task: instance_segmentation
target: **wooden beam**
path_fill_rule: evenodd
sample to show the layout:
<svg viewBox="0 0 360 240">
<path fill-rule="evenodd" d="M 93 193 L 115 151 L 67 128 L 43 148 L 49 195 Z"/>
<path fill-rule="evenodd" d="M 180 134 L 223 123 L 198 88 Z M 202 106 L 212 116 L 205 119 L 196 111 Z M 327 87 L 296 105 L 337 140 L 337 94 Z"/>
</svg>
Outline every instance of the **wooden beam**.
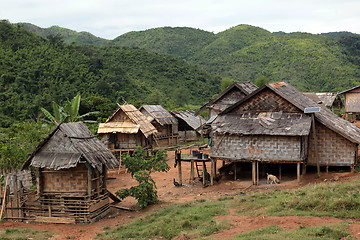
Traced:
<svg viewBox="0 0 360 240">
<path fill-rule="evenodd" d="M 190 182 L 188 183 L 192 183 L 194 180 L 194 160 L 191 160 L 191 164 L 190 175 Z"/>
<path fill-rule="evenodd" d="M 298 162 L 297 165 L 297 181 L 299 184 L 300 180 L 300 162 Z"/>
<path fill-rule="evenodd" d="M 317 174 L 319 178 L 320 176 L 320 166 L 318 153 L 317 140 L 317 136 L 315 126 L 315 120 L 314 113 L 311 114 L 312 124 L 313 137 L 314 143 L 314 147 L 315 155 L 317 166 Z"/>
<path fill-rule="evenodd" d="M 54 223 L 71 224 L 75 224 L 75 218 L 61 217 L 52 217 L 36 216 L 35 218 L 35 222 L 50 223 Z"/>
<path fill-rule="evenodd" d="M 8 181 L 9 175 L 6 176 L 5 185 L 5 189 L 4 187 L 5 191 L 4 189 L 2 204 L 0 214 L 0 222 L 2 219 L 5 208 L 6 202 L 6 197 L 7 191 Z"/>
</svg>

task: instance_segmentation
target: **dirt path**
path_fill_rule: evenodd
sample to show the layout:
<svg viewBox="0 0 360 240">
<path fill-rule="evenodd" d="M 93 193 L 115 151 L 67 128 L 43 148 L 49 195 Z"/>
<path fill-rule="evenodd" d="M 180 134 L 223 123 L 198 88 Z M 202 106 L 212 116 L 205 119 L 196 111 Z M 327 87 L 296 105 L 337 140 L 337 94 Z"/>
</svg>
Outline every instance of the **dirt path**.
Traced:
<svg viewBox="0 0 360 240">
<path fill-rule="evenodd" d="M 240 181 L 226 180 L 222 179 L 218 184 L 204 188 L 200 181 L 189 182 L 190 164 L 186 163 L 182 165 L 183 173 L 183 187 L 176 187 L 172 184 L 174 178 L 178 180 L 178 171 L 174 166 L 174 152 L 168 152 L 168 163 L 171 167 L 170 171 L 166 173 L 153 173 L 152 176 L 156 182 L 159 199 L 162 203 L 150 207 L 145 210 L 132 212 L 128 211 L 112 209 L 112 213 L 104 219 L 92 224 L 76 225 L 54 224 L 43 224 L 16 222 L 6 222 L 0 223 L 0 229 L 26 227 L 41 230 L 48 230 L 56 235 L 51 239 L 58 240 L 65 240 L 70 239 L 85 240 L 94 239 L 96 235 L 110 228 L 112 229 L 152 210 L 169 204 L 190 201 L 207 198 L 216 198 L 224 196 L 236 195 L 243 191 L 262 190 L 273 188 L 287 189 L 294 188 L 310 183 L 339 178 L 339 181 L 348 179 L 356 174 L 348 173 L 322 174 L 322 178 L 316 178 L 316 174 L 308 174 L 299 185 L 295 179 L 287 179 L 278 185 L 266 185 L 265 179 L 261 179 L 259 186 L 250 187 L 251 183 L 250 179 Z M 215 234 L 211 237 L 218 239 L 225 239 L 233 237 L 237 234 L 259 228 L 268 226 L 270 222 L 286 229 L 292 229 L 301 226 L 312 226 L 323 224 L 333 223 L 342 220 L 326 217 L 322 218 L 314 217 L 291 217 L 249 216 L 239 216 L 232 210 L 229 215 L 218 217 L 217 220 L 230 220 L 234 224 L 232 228 L 223 232 Z M 110 191 L 115 192 L 120 189 L 130 187 L 136 185 L 136 181 L 127 174 L 122 168 L 119 175 L 117 170 L 109 170 L 107 186 Z M 130 207 L 134 207 L 136 203 L 135 199 L 128 198 L 119 204 L 119 206 Z M 360 236 L 360 224 L 354 222 L 350 229 L 355 236 Z M 191 150 L 186 150 L 182 154 L 189 154 Z"/>
</svg>

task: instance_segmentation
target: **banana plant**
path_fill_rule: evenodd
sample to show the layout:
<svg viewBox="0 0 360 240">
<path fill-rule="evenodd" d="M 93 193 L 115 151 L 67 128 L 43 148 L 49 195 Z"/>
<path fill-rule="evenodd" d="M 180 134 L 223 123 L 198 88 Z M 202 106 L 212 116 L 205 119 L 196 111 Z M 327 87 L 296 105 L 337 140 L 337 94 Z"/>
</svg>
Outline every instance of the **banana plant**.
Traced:
<svg viewBox="0 0 360 240">
<path fill-rule="evenodd" d="M 95 123 L 96 121 L 87 120 L 83 120 L 86 117 L 93 115 L 95 115 L 99 113 L 98 111 L 90 112 L 86 113 L 82 115 L 79 115 L 79 111 L 81 98 L 80 94 L 77 94 L 71 101 L 67 100 L 63 106 L 58 105 L 57 103 L 53 102 L 52 103 L 53 114 L 50 113 L 50 112 L 43 108 L 40 109 L 48 120 L 49 121 L 53 123 L 58 124 L 65 122 L 74 122 L 82 120 L 89 123 Z"/>
</svg>

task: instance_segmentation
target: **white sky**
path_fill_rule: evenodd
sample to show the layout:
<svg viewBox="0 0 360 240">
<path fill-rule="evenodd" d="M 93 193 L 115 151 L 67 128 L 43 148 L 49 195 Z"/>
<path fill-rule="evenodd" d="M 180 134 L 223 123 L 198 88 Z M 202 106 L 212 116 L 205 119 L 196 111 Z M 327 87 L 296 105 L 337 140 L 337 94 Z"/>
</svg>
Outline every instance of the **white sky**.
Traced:
<svg viewBox="0 0 360 240">
<path fill-rule="evenodd" d="M 354 0 L 218 0 L 83 0 L 0 0 L 0 19 L 8 19 L 11 23 L 26 22 L 45 28 L 55 25 L 78 31 L 86 31 L 103 38 L 112 39 L 127 32 L 143 30 L 158 27 L 170 26 L 174 27 L 183 26 L 197 28 L 217 33 L 240 24 L 248 24 L 260 27 L 270 31 L 322 33 L 326 32 L 345 31 L 360 33 L 360 0 Z"/>
</svg>

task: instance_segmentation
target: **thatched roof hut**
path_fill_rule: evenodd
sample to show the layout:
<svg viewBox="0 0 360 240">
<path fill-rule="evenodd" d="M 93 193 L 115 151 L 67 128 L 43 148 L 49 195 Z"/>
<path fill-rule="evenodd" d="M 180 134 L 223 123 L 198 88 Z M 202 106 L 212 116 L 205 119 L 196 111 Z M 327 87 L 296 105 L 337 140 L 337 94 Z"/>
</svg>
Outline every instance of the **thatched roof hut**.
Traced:
<svg viewBox="0 0 360 240">
<path fill-rule="evenodd" d="M 39 197 L 35 205 L 30 203 L 29 209 L 25 205 L 25 210 L 30 217 L 34 217 L 36 221 L 52 222 L 59 223 L 63 222 L 82 223 L 87 223 L 95 221 L 107 214 L 109 210 L 109 206 L 108 193 L 106 187 L 106 176 L 108 168 L 113 168 L 117 165 L 117 161 L 113 155 L 87 128 L 82 122 L 73 122 L 71 123 L 63 123 L 59 125 L 41 142 L 37 148 L 26 161 L 23 168 L 33 167 L 36 169 L 37 181 L 37 189 Z"/>
<path fill-rule="evenodd" d="M 152 140 L 155 134 L 157 134 L 157 130 L 143 114 L 136 108 L 132 105 L 128 104 L 129 105 L 122 105 L 109 117 L 105 123 L 100 123 L 97 133 L 100 134 L 105 134 L 108 136 L 109 146 L 110 149 L 133 149 L 137 146 L 148 147 L 152 145 Z"/>
<path fill-rule="evenodd" d="M 161 147 L 162 146 L 176 144 L 177 144 L 178 134 L 178 121 L 173 115 L 160 105 L 142 105 L 138 110 L 147 117 L 147 118 L 157 130 L 157 141 Z"/>
</svg>

